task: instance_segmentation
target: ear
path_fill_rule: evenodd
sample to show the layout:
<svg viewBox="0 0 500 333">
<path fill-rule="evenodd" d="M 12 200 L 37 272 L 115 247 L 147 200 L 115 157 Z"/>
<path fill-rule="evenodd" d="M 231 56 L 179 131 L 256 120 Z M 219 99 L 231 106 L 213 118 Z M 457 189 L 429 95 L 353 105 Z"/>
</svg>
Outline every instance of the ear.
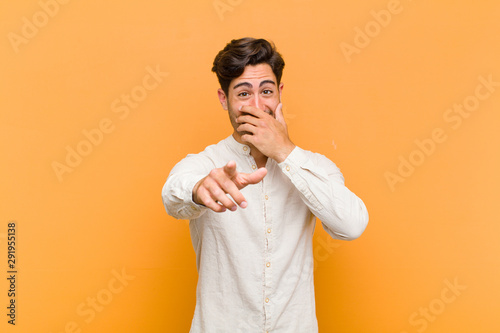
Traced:
<svg viewBox="0 0 500 333">
<path fill-rule="evenodd" d="M 217 92 L 218 92 L 218 97 L 221 104 L 224 110 L 228 110 L 227 103 L 227 98 L 224 92 L 220 87 Z"/>
<path fill-rule="evenodd" d="M 280 98 L 279 99 L 281 103 L 282 92 L 284 87 L 284 83 L 282 81 L 279 86 L 279 96 Z"/>
</svg>

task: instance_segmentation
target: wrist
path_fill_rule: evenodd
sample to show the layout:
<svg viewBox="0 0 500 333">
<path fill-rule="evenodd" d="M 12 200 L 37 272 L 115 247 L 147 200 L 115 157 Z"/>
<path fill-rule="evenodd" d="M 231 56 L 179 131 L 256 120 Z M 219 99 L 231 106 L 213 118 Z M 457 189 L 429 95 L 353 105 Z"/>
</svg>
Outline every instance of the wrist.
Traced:
<svg viewBox="0 0 500 333">
<path fill-rule="evenodd" d="M 290 154 L 295 148 L 296 146 L 291 142 L 288 144 L 276 154 L 273 158 L 276 162 L 281 163 L 287 159 L 287 158 Z"/>
</svg>

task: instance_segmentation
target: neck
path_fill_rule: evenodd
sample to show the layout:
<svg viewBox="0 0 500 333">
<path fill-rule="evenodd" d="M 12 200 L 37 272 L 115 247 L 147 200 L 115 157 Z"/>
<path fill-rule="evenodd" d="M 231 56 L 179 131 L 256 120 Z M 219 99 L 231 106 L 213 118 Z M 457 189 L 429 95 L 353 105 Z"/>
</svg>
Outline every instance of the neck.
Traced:
<svg viewBox="0 0 500 333">
<path fill-rule="evenodd" d="M 234 139 L 238 142 L 242 144 L 244 144 L 250 147 L 250 154 L 254 159 L 256 163 L 258 168 L 265 167 L 268 157 L 258 150 L 256 147 L 249 143 L 242 140 L 240 135 L 236 132 L 234 132 L 233 135 Z"/>
<path fill-rule="evenodd" d="M 265 167 L 268 157 L 263 154 L 258 150 L 254 147 L 251 147 L 251 155 L 254 159 L 256 163 L 258 168 Z"/>
</svg>

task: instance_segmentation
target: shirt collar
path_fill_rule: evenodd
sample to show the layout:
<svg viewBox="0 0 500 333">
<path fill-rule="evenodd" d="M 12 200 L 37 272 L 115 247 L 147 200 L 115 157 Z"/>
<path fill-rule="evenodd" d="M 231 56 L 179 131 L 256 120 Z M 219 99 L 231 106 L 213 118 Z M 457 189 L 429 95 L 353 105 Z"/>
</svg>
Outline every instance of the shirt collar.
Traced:
<svg viewBox="0 0 500 333">
<path fill-rule="evenodd" d="M 250 155 L 250 150 L 251 150 L 249 146 L 238 142 L 235 139 L 232 134 L 227 138 L 227 140 L 226 141 L 230 149 L 234 151 L 235 153 L 245 155 L 247 156 Z"/>
</svg>

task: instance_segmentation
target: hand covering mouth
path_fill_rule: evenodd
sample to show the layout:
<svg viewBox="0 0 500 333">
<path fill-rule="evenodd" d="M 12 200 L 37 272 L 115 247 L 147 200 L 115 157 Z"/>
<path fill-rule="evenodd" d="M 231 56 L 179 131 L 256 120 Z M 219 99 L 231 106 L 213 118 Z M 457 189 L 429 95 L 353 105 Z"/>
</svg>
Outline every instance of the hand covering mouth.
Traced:
<svg viewBox="0 0 500 333">
<path fill-rule="evenodd" d="M 270 115 L 274 117 L 273 111 L 271 110 L 265 110 L 263 111 Z"/>
</svg>

